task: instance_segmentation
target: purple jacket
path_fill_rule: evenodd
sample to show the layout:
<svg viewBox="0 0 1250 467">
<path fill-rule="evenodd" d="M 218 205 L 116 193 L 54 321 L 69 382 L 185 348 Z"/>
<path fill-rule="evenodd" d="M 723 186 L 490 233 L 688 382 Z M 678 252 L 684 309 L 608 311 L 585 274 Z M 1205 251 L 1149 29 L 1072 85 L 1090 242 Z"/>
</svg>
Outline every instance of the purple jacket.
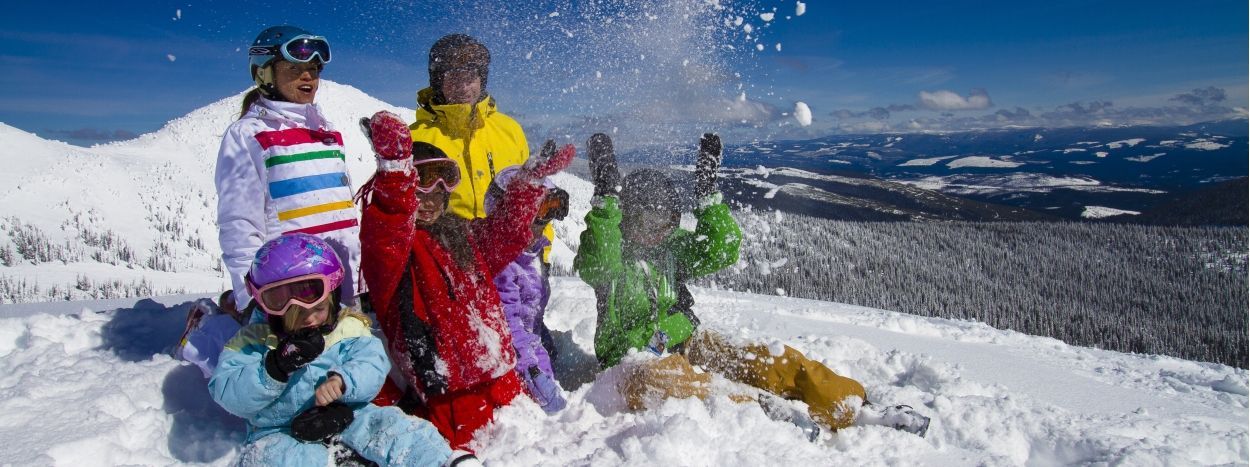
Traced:
<svg viewBox="0 0 1250 467">
<path fill-rule="evenodd" d="M 495 284 L 504 307 L 505 316 L 509 325 L 518 359 L 516 369 L 525 377 L 532 367 L 554 378 L 549 354 L 542 344 L 540 331 L 545 328 L 543 321 L 543 314 L 550 296 L 549 286 L 542 270 L 541 256 L 543 248 L 550 244 L 545 237 L 540 237 L 500 273 L 495 278 Z"/>
</svg>

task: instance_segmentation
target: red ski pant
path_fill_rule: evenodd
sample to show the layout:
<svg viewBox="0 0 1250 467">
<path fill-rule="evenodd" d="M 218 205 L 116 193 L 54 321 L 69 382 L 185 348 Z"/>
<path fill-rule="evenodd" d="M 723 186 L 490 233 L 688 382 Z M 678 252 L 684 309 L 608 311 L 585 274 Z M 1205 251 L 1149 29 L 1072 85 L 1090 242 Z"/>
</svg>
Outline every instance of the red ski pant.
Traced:
<svg viewBox="0 0 1250 467">
<path fill-rule="evenodd" d="M 515 371 L 509 371 L 503 376 L 457 392 L 430 397 L 419 415 L 431 422 L 448 441 L 453 449 L 465 449 L 468 443 L 472 441 L 474 432 L 491 421 L 495 409 L 507 405 L 522 392 L 521 382 Z"/>
</svg>

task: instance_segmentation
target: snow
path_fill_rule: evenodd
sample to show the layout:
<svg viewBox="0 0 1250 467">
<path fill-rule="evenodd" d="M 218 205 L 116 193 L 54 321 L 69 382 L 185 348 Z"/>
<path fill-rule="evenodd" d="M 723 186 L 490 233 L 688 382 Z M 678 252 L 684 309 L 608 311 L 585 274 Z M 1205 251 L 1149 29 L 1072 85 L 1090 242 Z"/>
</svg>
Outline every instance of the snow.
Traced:
<svg viewBox="0 0 1250 467">
<path fill-rule="evenodd" d="M 1136 193 L 1163 194 L 1165 191 L 1137 188 L 1130 188 L 1105 185 L 1093 178 L 1076 176 L 1058 177 L 1037 173 L 1022 172 L 997 175 L 965 175 L 929 176 L 913 180 L 901 179 L 896 181 L 925 189 L 963 195 L 988 195 L 1023 192 L 1044 193 L 1059 189 L 1064 189 L 1100 193 Z"/>
<path fill-rule="evenodd" d="M 795 16 L 801 16 L 805 14 L 806 10 L 806 3 L 799 1 L 796 4 Z"/>
<path fill-rule="evenodd" d="M 897 165 L 901 167 L 912 166 L 931 166 L 941 161 L 952 158 L 957 156 L 941 156 L 943 157 L 928 158 L 912 159 Z"/>
<path fill-rule="evenodd" d="M 1138 211 L 1122 210 L 1108 207 L 1096 206 L 1085 206 L 1085 207 L 1080 217 L 1091 219 L 1097 219 L 1114 216 L 1127 214 L 1128 215 L 1137 215 L 1141 213 Z"/>
<path fill-rule="evenodd" d="M 880 426 L 855 426 L 807 443 L 792 424 L 770 420 L 755 403 L 738 404 L 721 394 L 707 401 L 673 399 L 642 413 L 628 413 L 614 387 L 620 371 L 598 371 L 592 354 L 595 320 L 594 291 L 575 278 L 556 277 L 546 318 L 562 351 L 554 364 L 570 401 L 567 409 L 549 417 L 527 399 L 499 411 L 496 422 L 479 433 L 476 449 L 488 465 L 832 465 L 1026 465 L 1113 464 L 1141 465 L 1246 464 L 1247 460 L 1247 371 L 1227 366 L 1069 346 L 1058 341 L 990 328 L 980 323 L 929 318 L 834 303 L 695 288 L 696 311 L 707 326 L 734 340 L 763 343 L 775 354 L 786 344 L 864 384 L 871 401 L 908 404 L 934 419 L 925 439 Z M 0 464 L 29 465 L 203 464 L 228 465 L 244 435 L 243 423 L 213 405 L 197 369 L 168 357 L 194 295 L 117 304 L 63 302 L 0 308 L 0 437 L 23 440 L 0 449 Z M 713 381 L 717 388 L 734 387 L 718 376 Z"/>
<path fill-rule="evenodd" d="M 810 109 L 806 103 L 800 101 L 795 104 L 794 116 L 799 125 L 804 127 L 812 125 L 812 114 Z"/>
<path fill-rule="evenodd" d="M 1187 143 L 1183 146 L 1188 149 L 1202 150 L 1211 151 L 1229 147 L 1232 143 L 1224 144 L 1207 139 L 1198 139 L 1193 142 Z"/>
<path fill-rule="evenodd" d="M 1111 142 L 1106 145 L 1109 149 L 1117 149 L 1123 146 L 1133 147 L 1145 141 L 1145 138 L 1133 138 L 1131 139 L 1123 140 L 1119 141 Z"/>
<path fill-rule="evenodd" d="M 1095 156 L 1099 158 L 1103 158 L 1107 157 L 1110 153 L 1103 151 L 1097 151 L 1096 153 L 1095 151 Z"/>
<path fill-rule="evenodd" d="M 1014 168 L 1023 165 L 1023 163 L 1012 162 L 993 158 L 989 156 L 970 156 L 963 157 L 947 163 L 948 167 L 953 169 L 962 168 Z"/>
<path fill-rule="evenodd" d="M 1150 155 L 1146 155 L 1131 157 L 1126 157 L 1125 159 L 1130 161 L 1139 162 L 1145 163 L 1155 159 L 1162 156 L 1166 155 L 1166 153 L 1157 153 Z"/>
<path fill-rule="evenodd" d="M 54 286 L 76 299 L 97 298 L 97 290 L 78 290 L 78 277 L 97 283 L 119 280 L 125 283 L 148 282 L 156 293 L 221 291 L 227 282 L 219 268 L 220 260 L 215 219 L 217 199 L 212 177 L 222 131 L 237 118 L 242 91 L 171 121 L 158 131 L 130 140 L 85 148 L 49 140 L 0 123 L 0 160 L 8 183 L 0 188 L 0 248 L 14 248 L 13 235 L 3 231 L 13 227 L 13 219 L 40 230 L 53 245 L 74 244 L 80 253 L 72 261 L 35 263 L 23 260 L 12 266 L 0 266 L 0 279 L 24 279 L 41 290 L 24 300 L 65 299 L 48 295 Z M 356 122 L 359 118 L 386 109 L 411 120 L 415 111 L 387 104 L 351 87 L 322 79 L 317 100 L 329 120 L 344 135 L 346 159 L 353 190 L 359 187 L 375 170 L 372 153 Z M 132 262 L 111 263 L 94 260 L 92 254 L 110 255 L 104 248 L 83 245 L 82 237 L 112 232 L 135 253 Z M 167 261 L 172 271 L 158 271 L 147 265 L 154 258 Z"/>
</svg>

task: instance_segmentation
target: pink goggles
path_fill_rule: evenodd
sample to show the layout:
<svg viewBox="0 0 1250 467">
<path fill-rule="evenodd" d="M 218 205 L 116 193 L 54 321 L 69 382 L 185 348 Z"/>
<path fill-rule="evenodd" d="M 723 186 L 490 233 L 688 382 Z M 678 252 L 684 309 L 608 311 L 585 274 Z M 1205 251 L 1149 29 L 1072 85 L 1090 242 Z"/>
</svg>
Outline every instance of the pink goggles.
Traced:
<svg viewBox="0 0 1250 467">
<path fill-rule="evenodd" d="M 418 177 L 416 190 L 422 193 L 428 193 L 433 192 L 437 185 L 442 185 L 444 191 L 451 193 L 460 182 L 460 170 L 458 165 L 455 161 L 445 158 L 436 158 L 416 161 L 413 164 L 417 172 Z"/>
<path fill-rule="evenodd" d="M 311 308 L 318 305 L 331 296 L 330 278 L 321 274 L 309 274 L 276 282 L 257 288 L 249 279 L 247 283 L 250 292 L 262 310 L 271 315 L 278 316 L 284 315 L 287 308 L 293 304 L 307 308 Z"/>
</svg>

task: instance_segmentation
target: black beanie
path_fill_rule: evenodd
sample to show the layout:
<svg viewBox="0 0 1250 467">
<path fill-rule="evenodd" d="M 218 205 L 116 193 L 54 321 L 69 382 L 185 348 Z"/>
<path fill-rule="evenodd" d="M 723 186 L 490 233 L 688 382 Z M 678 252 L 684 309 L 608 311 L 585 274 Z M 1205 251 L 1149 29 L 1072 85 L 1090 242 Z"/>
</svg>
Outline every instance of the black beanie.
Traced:
<svg viewBox="0 0 1250 467">
<path fill-rule="evenodd" d="M 679 205 L 678 194 L 671 180 L 665 173 L 655 169 L 646 168 L 634 171 L 624 178 L 620 194 L 621 210 L 630 211 L 641 209 L 655 211 L 679 212 Z"/>
<path fill-rule="evenodd" d="M 432 144 L 421 141 L 414 141 L 412 145 L 413 162 L 418 162 L 430 159 L 448 159 L 448 157 L 444 151 Z"/>
<path fill-rule="evenodd" d="M 490 57 L 489 49 L 472 37 L 464 34 L 451 34 L 441 38 L 432 45 L 429 54 L 429 75 L 430 85 L 441 100 L 442 96 L 441 90 L 443 74 L 451 70 L 466 68 L 473 69 L 479 76 L 483 91 L 487 86 Z"/>
</svg>

